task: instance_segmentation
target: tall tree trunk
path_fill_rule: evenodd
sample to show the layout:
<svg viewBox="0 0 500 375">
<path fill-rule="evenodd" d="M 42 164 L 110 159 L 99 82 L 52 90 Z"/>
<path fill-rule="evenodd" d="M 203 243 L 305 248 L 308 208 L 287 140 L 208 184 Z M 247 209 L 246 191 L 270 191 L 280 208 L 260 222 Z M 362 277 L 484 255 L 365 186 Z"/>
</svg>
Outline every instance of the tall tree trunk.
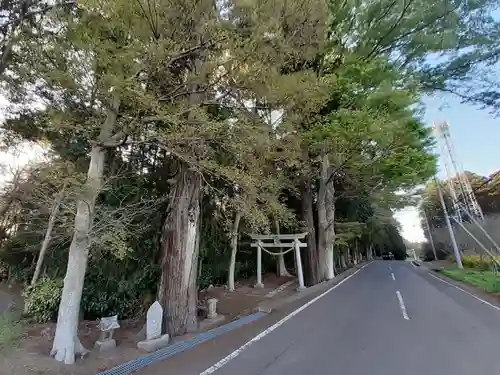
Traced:
<svg viewBox="0 0 500 375">
<path fill-rule="evenodd" d="M 277 276 L 284 277 L 289 277 L 291 276 L 286 268 L 284 257 L 284 254 L 279 254 L 276 259 L 277 263 Z M 279 221 L 275 220 L 276 235 L 280 236 L 280 228 Z"/>
<path fill-rule="evenodd" d="M 73 364 L 75 360 L 75 354 L 83 354 L 87 352 L 79 340 L 77 335 L 81 298 L 82 294 L 90 244 L 92 222 L 95 209 L 95 201 L 101 189 L 105 160 L 105 149 L 97 144 L 92 147 L 86 182 L 83 187 L 81 196 L 77 203 L 77 211 L 75 216 L 74 233 L 72 241 L 70 245 L 68 262 L 59 309 L 56 332 L 51 353 L 57 361 L 63 361 L 67 364 Z M 111 135 L 116 122 L 116 118 L 119 106 L 119 100 L 114 97 L 112 107 L 107 110 L 106 120 L 102 123 L 98 141 L 105 142 Z"/>
<path fill-rule="evenodd" d="M 164 309 L 165 326 L 169 335 L 182 335 L 197 326 L 197 267 L 199 254 L 198 237 L 200 218 L 200 205 L 202 186 L 202 180 L 199 172 L 191 170 L 189 166 L 183 162 L 179 162 L 179 169 L 176 179 L 171 191 L 168 212 L 163 229 L 162 238 L 162 256 L 161 265 L 162 271 L 159 289 L 159 299 Z"/>
<path fill-rule="evenodd" d="M 327 249 L 326 258 L 326 271 L 325 276 L 326 280 L 330 280 L 334 278 L 335 276 L 335 270 L 334 255 L 333 244 Z"/>
<path fill-rule="evenodd" d="M 326 215 L 328 223 L 328 226 L 326 230 L 328 239 L 326 251 L 326 264 L 325 277 L 328 281 L 335 277 L 335 271 L 333 259 L 334 259 L 335 226 L 335 209 L 334 190 L 333 181 L 327 185 L 326 202 Z"/>
<path fill-rule="evenodd" d="M 63 190 L 57 195 L 52 206 L 49 218 L 48 225 L 44 239 L 37 261 L 34 273 L 30 285 L 33 286 L 37 281 L 39 277 L 42 267 L 44 258 L 48 249 L 51 240 L 51 236 L 55 221 L 58 214 L 59 210 L 64 194 L 64 187 Z"/>
<path fill-rule="evenodd" d="M 235 275 L 236 257 L 238 245 L 238 233 L 240 220 L 242 215 L 240 211 L 235 212 L 235 216 L 231 233 L 231 255 L 229 267 L 228 284 L 228 291 L 235 291 Z"/>
<path fill-rule="evenodd" d="M 314 219 L 314 209 L 312 185 L 312 181 L 310 177 L 303 176 L 301 183 L 301 198 L 302 219 L 304 222 L 308 233 L 307 238 L 307 255 L 305 258 L 305 283 L 309 286 L 317 284 L 321 281 L 320 272 L 320 265 L 318 255 L 316 233 Z"/>
<path fill-rule="evenodd" d="M 333 246 L 335 238 L 334 225 L 335 214 L 334 207 L 334 192 L 333 181 L 328 182 L 330 170 L 330 166 L 328 154 L 324 153 L 321 158 L 321 166 L 317 205 L 318 215 L 318 250 L 321 267 L 321 277 L 328 279 L 334 278 L 333 257 Z"/>
</svg>

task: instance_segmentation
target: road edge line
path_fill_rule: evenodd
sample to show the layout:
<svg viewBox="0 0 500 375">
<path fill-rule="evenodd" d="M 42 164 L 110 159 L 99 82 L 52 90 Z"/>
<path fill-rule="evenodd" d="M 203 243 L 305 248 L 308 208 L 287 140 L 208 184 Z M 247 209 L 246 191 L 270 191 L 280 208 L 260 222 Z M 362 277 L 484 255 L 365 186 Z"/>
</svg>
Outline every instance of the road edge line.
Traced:
<svg viewBox="0 0 500 375">
<path fill-rule="evenodd" d="M 477 296 L 470 292 L 469 292 L 462 288 L 442 278 L 432 274 L 433 273 L 429 273 L 430 276 L 448 285 L 453 287 L 458 290 L 470 296 L 484 304 L 485 304 L 494 309 L 498 311 L 500 311 L 500 307 L 496 306 L 493 304 Z"/>
<path fill-rule="evenodd" d="M 286 322 L 319 300 L 354 276 L 373 263 L 373 261 L 366 264 L 353 273 L 342 280 L 318 296 L 317 296 L 300 307 L 290 313 L 283 318 L 254 337 L 246 343 L 199 374 L 200 375 L 208 375 L 212 374 L 241 354 L 245 350 L 256 342 L 260 340 L 278 328 Z"/>
</svg>

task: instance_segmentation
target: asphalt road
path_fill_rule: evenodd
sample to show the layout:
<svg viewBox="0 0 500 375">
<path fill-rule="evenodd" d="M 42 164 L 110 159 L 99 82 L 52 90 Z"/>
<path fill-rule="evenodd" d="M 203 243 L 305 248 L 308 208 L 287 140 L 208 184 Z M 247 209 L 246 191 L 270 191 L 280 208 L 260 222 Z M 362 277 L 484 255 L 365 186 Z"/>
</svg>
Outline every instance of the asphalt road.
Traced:
<svg viewBox="0 0 500 375">
<path fill-rule="evenodd" d="M 371 264 L 325 296 L 237 354 L 220 368 L 209 367 L 208 371 L 182 371 L 183 374 L 250 375 L 325 375 L 331 374 L 348 375 L 488 375 L 500 373 L 500 312 L 453 287 L 435 279 L 426 272 L 405 262 L 379 261 Z"/>
</svg>

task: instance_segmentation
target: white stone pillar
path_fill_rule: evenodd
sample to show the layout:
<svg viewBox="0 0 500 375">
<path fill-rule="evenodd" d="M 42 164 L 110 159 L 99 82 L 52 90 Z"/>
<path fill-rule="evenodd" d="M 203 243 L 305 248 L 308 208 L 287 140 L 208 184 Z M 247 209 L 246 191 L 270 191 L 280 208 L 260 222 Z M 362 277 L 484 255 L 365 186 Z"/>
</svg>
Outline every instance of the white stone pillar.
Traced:
<svg viewBox="0 0 500 375">
<path fill-rule="evenodd" d="M 257 281 L 255 285 L 255 288 L 263 288 L 264 286 L 262 282 L 262 256 L 261 241 L 258 241 L 257 252 Z"/>
<path fill-rule="evenodd" d="M 295 239 L 294 244 L 296 261 L 297 273 L 299 285 L 299 290 L 301 290 L 305 289 L 303 273 L 301 260 L 300 247 L 299 248 L 300 241 L 297 239 Z"/>
</svg>

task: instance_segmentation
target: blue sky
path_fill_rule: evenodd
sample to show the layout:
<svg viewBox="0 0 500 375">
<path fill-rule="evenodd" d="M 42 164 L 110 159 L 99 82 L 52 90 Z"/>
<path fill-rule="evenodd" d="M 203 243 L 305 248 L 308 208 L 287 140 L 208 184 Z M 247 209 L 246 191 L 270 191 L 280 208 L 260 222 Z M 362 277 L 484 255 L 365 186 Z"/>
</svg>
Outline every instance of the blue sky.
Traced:
<svg viewBox="0 0 500 375">
<path fill-rule="evenodd" d="M 427 98 L 423 101 L 426 108 L 424 119 L 427 124 L 432 124 L 433 121 L 449 121 L 450 125 L 451 134 L 456 151 L 457 157 L 465 170 L 484 175 L 488 175 L 500 169 L 500 148 L 498 144 L 500 137 L 500 118 L 496 118 L 486 110 L 482 110 L 471 105 L 463 104 L 452 95 L 442 95 Z M 444 175 L 440 171 L 440 177 Z"/>
<path fill-rule="evenodd" d="M 426 106 L 424 118 L 426 124 L 431 125 L 435 121 L 449 121 L 450 129 L 458 160 L 465 170 L 486 176 L 500 169 L 500 148 L 498 144 L 500 139 L 500 118 L 496 118 L 486 110 L 470 105 L 460 103 L 460 100 L 449 94 L 444 94 L 425 98 L 422 103 Z M 417 210 L 412 206 L 398 212 L 396 217 L 402 225 L 402 235 L 410 241 L 424 241 L 423 233 L 421 228 Z M 440 170 L 439 176 L 444 177 L 445 173 Z"/>
</svg>

